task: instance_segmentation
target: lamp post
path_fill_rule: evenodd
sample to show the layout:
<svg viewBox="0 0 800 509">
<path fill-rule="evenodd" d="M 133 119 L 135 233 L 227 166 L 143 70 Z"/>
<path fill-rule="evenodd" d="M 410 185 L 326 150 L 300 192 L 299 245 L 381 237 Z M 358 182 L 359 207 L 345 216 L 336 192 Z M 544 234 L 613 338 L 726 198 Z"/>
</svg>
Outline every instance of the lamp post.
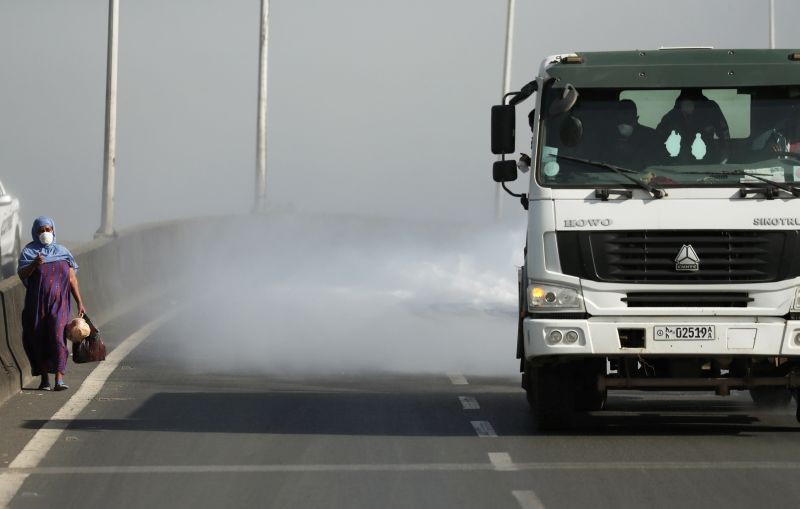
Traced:
<svg viewBox="0 0 800 509">
<path fill-rule="evenodd" d="M 268 39 L 269 0 L 261 0 L 260 33 L 259 60 L 259 77 L 258 98 L 257 131 L 256 171 L 255 188 L 255 200 L 254 209 L 256 213 L 264 212 L 266 205 L 266 168 L 267 142 L 266 138 L 267 86 Z"/>
<path fill-rule="evenodd" d="M 116 142 L 117 77 L 118 32 L 119 20 L 119 0 L 109 0 L 108 40 L 107 59 L 107 73 L 105 123 L 104 158 L 102 200 L 101 225 L 94 237 L 111 237 L 115 235 L 113 226 L 114 218 L 115 172 Z"/>
<path fill-rule="evenodd" d="M 775 22 L 774 13 L 775 11 L 774 0 L 769 0 L 769 39 L 770 49 L 775 49 Z"/>
</svg>

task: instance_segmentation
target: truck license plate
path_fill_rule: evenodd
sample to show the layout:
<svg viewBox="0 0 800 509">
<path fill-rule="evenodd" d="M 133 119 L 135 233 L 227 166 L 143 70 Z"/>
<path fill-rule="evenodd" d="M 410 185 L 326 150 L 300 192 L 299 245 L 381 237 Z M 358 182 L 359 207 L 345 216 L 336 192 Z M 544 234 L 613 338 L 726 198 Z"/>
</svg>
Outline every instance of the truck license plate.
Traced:
<svg viewBox="0 0 800 509">
<path fill-rule="evenodd" d="M 715 340 L 715 327 L 708 325 L 692 325 L 690 326 L 654 326 L 654 340 Z"/>
</svg>

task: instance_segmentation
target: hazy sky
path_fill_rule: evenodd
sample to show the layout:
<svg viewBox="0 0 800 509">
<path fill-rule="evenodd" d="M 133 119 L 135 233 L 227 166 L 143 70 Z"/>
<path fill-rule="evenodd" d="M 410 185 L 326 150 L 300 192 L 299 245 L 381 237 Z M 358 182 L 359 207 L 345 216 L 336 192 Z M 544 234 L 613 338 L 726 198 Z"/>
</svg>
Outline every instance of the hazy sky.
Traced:
<svg viewBox="0 0 800 509">
<path fill-rule="evenodd" d="M 271 0 L 268 182 L 270 203 L 277 207 L 468 221 L 490 221 L 494 191 L 488 145 L 489 107 L 500 95 L 506 0 Z M 259 0 L 121 0 L 119 79 L 117 226 L 190 215 L 248 211 L 252 203 L 254 174 Z M 26 225 L 35 215 L 50 214 L 58 222 L 60 239 L 88 240 L 99 225 L 102 172 L 107 10 L 106 0 L 0 0 L 0 180 L 21 199 Z M 512 84 L 517 87 L 533 78 L 544 55 L 571 51 L 711 44 L 716 47 L 766 47 L 768 40 L 767 0 L 674 0 L 670 2 L 577 0 L 551 2 L 518 0 Z M 776 0 L 778 47 L 800 47 L 800 34 L 791 26 L 800 16 L 800 1 Z M 509 198 L 504 203 L 504 216 L 519 219 L 522 209 Z"/>
</svg>

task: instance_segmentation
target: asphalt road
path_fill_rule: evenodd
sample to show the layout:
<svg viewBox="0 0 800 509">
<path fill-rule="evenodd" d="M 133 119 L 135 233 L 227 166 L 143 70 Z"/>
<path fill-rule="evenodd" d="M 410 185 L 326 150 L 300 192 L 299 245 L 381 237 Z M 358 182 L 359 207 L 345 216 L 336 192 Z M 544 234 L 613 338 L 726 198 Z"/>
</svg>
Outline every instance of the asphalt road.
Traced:
<svg viewBox="0 0 800 509">
<path fill-rule="evenodd" d="M 624 392 L 612 395 L 608 410 L 587 416 L 568 432 L 544 435 L 534 430 L 516 372 L 500 378 L 457 373 L 404 374 L 378 373 L 298 374 L 270 375 L 247 373 L 209 375 L 175 364 L 167 353 L 173 331 L 167 323 L 133 349 L 75 418 L 52 420 L 53 415 L 75 392 L 92 367 L 70 366 L 71 390 L 52 394 L 27 389 L 0 408 L 0 455 L 7 488 L 12 473 L 22 480 L 9 506 L 16 508 L 239 507 L 410 508 L 457 508 L 796 507 L 800 498 L 800 430 L 791 409 L 764 411 L 755 408 L 745 393 L 726 398 L 697 394 Z M 51 448 L 34 467 L 19 469 L 7 468 L 41 428 L 61 430 Z M 154 307 L 122 317 L 104 327 L 107 342 L 113 347 L 161 309 Z"/>
</svg>

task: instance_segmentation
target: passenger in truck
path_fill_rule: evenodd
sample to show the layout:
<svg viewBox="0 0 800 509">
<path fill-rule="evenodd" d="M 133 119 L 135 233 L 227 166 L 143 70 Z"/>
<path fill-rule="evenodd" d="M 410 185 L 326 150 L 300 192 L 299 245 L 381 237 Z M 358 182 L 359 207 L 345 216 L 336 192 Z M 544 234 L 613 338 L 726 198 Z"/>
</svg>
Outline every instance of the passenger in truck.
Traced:
<svg viewBox="0 0 800 509">
<path fill-rule="evenodd" d="M 777 157 L 784 157 L 791 154 L 797 154 L 800 149 L 800 108 L 796 105 L 788 107 L 782 103 L 781 105 L 774 105 L 771 109 L 767 106 L 760 106 L 764 119 L 749 143 L 749 153 L 746 162 L 760 161 Z M 792 157 L 800 157 L 800 154 Z"/>
<path fill-rule="evenodd" d="M 605 161 L 626 168 L 638 170 L 644 169 L 654 159 L 653 155 L 656 148 L 656 133 L 654 129 L 643 125 L 638 122 L 638 115 L 636 103 L 629 99 L 623 99 L 616 105 L 614 114 L 615 122 L 614 128 L 610 130 L 611 138 L 606 146 L 608 151 Z"/>
<path fill-rule="evenodd" d="M 665 145 L 662 155 L 667 163 L 688 164 L 699 162 L 722 162 L 727 159 L 728 143 L 730 136 L 728 124 L 718 104 L 704 95 L 700 89 L 692 88 L 682 90 L 676 100 L 673 108 L 663 116 L 656 129 L 659 141 Z"/>
</svg>

